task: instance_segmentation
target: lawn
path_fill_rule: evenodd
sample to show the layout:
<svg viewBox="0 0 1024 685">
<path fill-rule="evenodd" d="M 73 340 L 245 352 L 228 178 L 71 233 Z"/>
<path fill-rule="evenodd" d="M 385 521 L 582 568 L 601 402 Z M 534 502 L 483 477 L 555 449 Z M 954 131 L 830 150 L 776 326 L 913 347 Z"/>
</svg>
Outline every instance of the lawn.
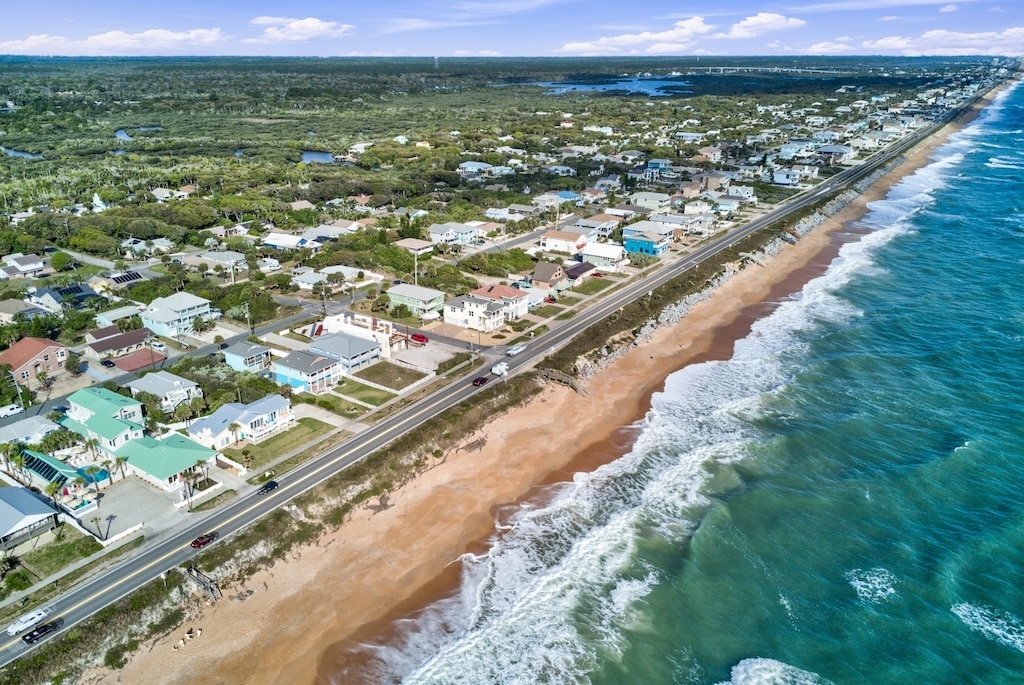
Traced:
<svg viewBox="0 0 1024 685">
<path fill-rule="evenodd" d="M 547 318 L 556 316 L 564 311 L 564 307 L 551 304 L 542 306 L 535 309 L 530 312 L 532 315 L 542 318 Z"/>
<path fill-rule="evenodd" d="M 581 284 L 575 287 L 575 291 L 584 295 L 592 295 L 603 290 L 611 285 L 611 282 L 603 279 L 588 279 Z"/>
<path fill-rule="evenodd" d="M 399 366 L 385 361 L 358 371 L 353 374 L 358 377 L 396 390 L 400 390 L 425 377 L 426 373 Z"/>
<path fill-rule="evenodd" d="M 343 383 L 335 388 L 335 392 L 337 393 L 374 406 L 379 406 L 391 399 L 396 395 L 360 383 L 347 377 Z"/>
<path fill-rule="evenodd" d="M 313 403 L 317 406 L 347 418 L 354 419 L 359 417 L 368 411 L 366 408 L 361 405 L 356 404 L 334 394 L 328 393 L 317 397 Z"/>
<path fill-rule="evenodd" d="M 246 457 L 242 451 L 248 452 L 248 456 L 251 460 L 250 468 L 256 470 L 289 453 L 333 429 L 331 425 L 309 417 L 299 419 L 295 427 L 287 431 L 280 433 L 261 443 L 248 445 L 243 449 L 226 448 L 222 452 L 231 459 L 243 464 Z"/>
<path fill-rule="evenodd" d="M 60 528 L 61 540 L 55 539 L 21 556 L 22 564 L 33 573 L 36 580 L 46 577 L 79 560 L 85 558 L 102 549 L 102 545 L 91 536 L 85 535 L 69 525 L 64 525 Z"/>
</svg>

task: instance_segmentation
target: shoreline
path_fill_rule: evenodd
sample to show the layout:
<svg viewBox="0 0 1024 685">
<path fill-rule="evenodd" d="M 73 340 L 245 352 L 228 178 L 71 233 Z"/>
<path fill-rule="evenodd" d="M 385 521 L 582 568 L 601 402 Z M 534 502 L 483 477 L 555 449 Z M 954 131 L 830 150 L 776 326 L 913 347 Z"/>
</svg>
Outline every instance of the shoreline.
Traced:
<svg viewBox="0 0 1024 685">
<path fill-rule="evenodd" d="M 748 334 L 753 323 L 827 269 L 842 245 L 858 236 L 856 225 L 870 202 L 883 198 L 895 183 L 928 163 L 932 151 L 975 118 L 998 91 L 993 91 L 957 120 L 932 135 L 907 154 L 904 163 L 880 179 L 837 214 L 799 240 L 764 260 L 767 268 L 751 265 L 718 287 L 709 299 L 696 305 L 681 321 L 657 330 L 650 339 L 599 371 L 587 384 L 592 397 L 610 398 L 599 406 L 566 388 L 551 385 L 525 406 L 489 422 L 463 444 L 483 444 L 478 450 L 454 449 L 443 462 L 393 494 L 393 506 L 379 512 L 360 508 L 339 528 L 324 535 L 316 544 L 297 550 L 290 560 L 257 574 L 243 586 L 232 588 L 220 603 L 202 610 L 169 636 L 144 644 L 120 673 L 96 668 L 82 682 L 137 682 L 159 676 L 160 682 L 259 683 L 328 682 L 325 671 L 338 675 L 332 655 L 349 643 L 372 639 L 388 629 L 390 621 L 445 595 L 458 579 L 458 556 L 486 545 L 493 534 L 496 512 L 538 496 L 542 488 L 614 460 L 630 448 L 629 426 L 646 415 L 652 394 L 662 388 L 668 375 L 690 364 L 730 357 L 734 343 Z M 171 647 L 192 626 L 203 628 L 204 634 L 179 652 Z"/>
</svg>

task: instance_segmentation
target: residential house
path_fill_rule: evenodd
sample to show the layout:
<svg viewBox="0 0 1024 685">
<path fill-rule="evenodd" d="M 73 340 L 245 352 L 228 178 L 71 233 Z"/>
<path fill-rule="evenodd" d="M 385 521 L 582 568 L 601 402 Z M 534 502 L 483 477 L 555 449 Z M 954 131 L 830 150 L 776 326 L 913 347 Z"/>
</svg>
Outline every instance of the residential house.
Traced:
<svg viewBox="0 0 1024 685">
<path fill-rule="evenodd" d="M 9 365 L 13 377 L 18 384 L 30 387 L 38 383 L 40 373 L 52 378 L 66 371 L 65 364 L 69 350 L 67 346 L 49 339 L 34 337 L 24 337 L 0 354 L 0 365 Z"/>
<path fill-rule="evenodd" d="M 261 240 L 263 246 L 269 248 L 282 251 L 286 250 L 309 249 L 314 253 L 318 252 L 322 245 L 319 241 L 309 239 L 302 236 L 275 232 L 271 232 L 264 236 Z"/>
<path fill-rule="evenodd" d="M 183 291 L 167 297 L 154 299 L 140 315 L 143 324 L 158 336 L 174 338 L 190 334 L 193 330 L 195 319 L 199 317 L 205 321 L 211 321 L 214 317 L 208 300 Z"/>
<path fill-rule="evenodd" d="M 720 163 L 722 159 L 722 149 L 717 146 L 706 146 L 698 149 L 698 156 L 709 163 L 716 164 Z"/>
<path fill-rule="evenodd" d="M 578 175 L 576 169 L 568 166 L 555 164 L 555 165 L 543 166 L 543 171 L 552 174 L 563 177 L 570 177 Z"/>
<path fill-rule="evenodd" d="M 59 425 L 42 416 L 35 415 L 27 417 L 0 427 L 0 445 L 5 444 L 20 443 L 26 445 L 36 445 L 48 434 L 59 429 Z"/>
<path fill-rule="evenodd" d="M 620 174 L 609 174 L 598 180 L 595 184 L 596 189 L 607 191 L 616 191 L 622 187 L 622 180 Z"/>
<path fill-rule="evenodd" d="M 478 237 L 478 232 L 474 227 L 464 224 L 456 222 L 447 222 L 443 224 L 433 224 L 427 229 L 431 244 L 468 245 Z"/>
<path fill-rule="evenodd" d="M 322 394 L 329 391 L 342 380 L 341 364 L 337 358 L 302 351 L 294 351 L 284 357 L 273 362 L 276 383 L 287 385 L 299 392 L 308 392 L 312 394 Z"/>
<path fill-rule="evenodd" d="M 669 209 L 671 198 L 668 194 L 652 192 L 636 192 L 629 196 L 630 202 L 634 205 L 653 211 L 663 211 Z"/>
<path fill-rule="evenodd" d="M 615 272 L 629 264 L 627 252 L 623 246 L 606 243 L 588 243 L 581 251 L 580 256 L 586 262 L 590 263 L 603 270 Z"/>
<path fill-rule="evenodd" d="M 575 255 L 588 242 L 584 235 L 573 232 L 554 230 L 550 230 L 541 235 L 540 242 L 540 246 L 542 250 L 553 252 L 565 253 L 571 255 Z"/>
<path fill-rule="evenodd" d="M 559 264 L 544 262 L 538 262 L 531 276 L 531 281 L 532 287 L 550 293 L 557 292 L 567 287 L 566 277 L 562 268 Z"/>
<path fill-rule="evenodd" d="M 109 331 L 113 328 L 113 333 L 89 343 L 83 350 L 83 356 L 90 359 L 98 360 L 111 357 L 120 357 L 142 349 L 153 336 L 152 331 L 145 327 L 122 333 L 118 331 L 116 325 L 99 331 Z M 97 333 L 96 330 L 89 333 Z"/>
<path fill-rule="evenodd" d="M 310 353 L 334 358 L 340 363 L 340 371 L 348 376 L 354 371 L 380 361 L 382 357 L 381 347 L 376 341 L 341 332 L 318 336 L 310 341 L 308 349 Z"/>
<path fill-rule="evenodd" d="M 233 344 L 223 350 L 225 364 L 236 371 L 243 371 L 258 373 L 271 365 L 272 357 L 270 348 L 245 341 L 241 341 Z"/>
<path fill-rule="evenodd" d="M 505 323 L 504 304 L 490 299 L 469 295 L 454 298 L 445 303 L 443 315 L 445 323 L 483 332 L 488 333 L 495 331 Z"/>
<path fill-rule="evenodd" d="M 9 324 L 14 322 L 16 315 L 28 321 L 35 316 L 45 315 L 49 313 L 45 310 L 37 306 L 24 301 L 25 300 L 11 299 L 0 300 L 0 323 L 5 324 Z"/>
<path fill-rule="evenodd" d="M 327 283 L 328 279 L 327 274 L 314 271 L 311 267 L 299 267 L 292 270 L 292 275 L 291 282 L 301 290 L 312 291 L 317 284 Z"/>
<path fill-rule="evenodd" d="M 529 306 L 529 297 L 521 290 L 507 285 L 494 284 L 483 286 L 474 290 L 470 294 L 476 297 L 501 303 L 505 321 L 515 320 L 527 315 Z"/>
<path fill-rule="evenodd" d="M 106 296 L 123 288 L 142 282 L 147 279 L 142 274 L 137 271 L 131 270 L 115 271 L 105 275 L 96 275 L 91 277 L 86 281 L 87 285 L 97 292 Z"/>
<path fill-rule="evenodd" d="M 189 490 L 184 486 L 197 472 L 197 468 L 213 464 L 218 453 L 176 432 L 171 432 L 159 439 L 147 435 L 130 440 L 116 449 L 113 456 L 117 458 L 123 458 L 130 471 L 143 480 L 167 492 L 182 491 L 182 501 L 188 497 Z"/>
<path fill-rule="evenodd" d="M 90 387 L 75 392 L 67 398 L 69 408 L 65 416 L 59 421 L 62 426 L 91 440 L 96 440 L 96 448 L 111 456 L 120 447 L 129 441 L 142 437 L 145 420 L 143 416 L 142 404 L 134 399 L 101 387 Z"/>
<path fill-rule="evenodd" d="M 37 255 L 33 254 L 25 255 L 21 253 L 16 253 L 3 257 L 4 266 L 0 268 L 0 278 L 6 279 L 25 278 L 30 278 L 37 277 L 47 271 L 48 267 L 45 260 Z"/>
<path fill-rule="evenodd" d="M 589 217 L 577 217 L 574 225 L 583 229 L 587 229 L 588 243 L 591 239 L 604 238 L 608 238 L 611 234 L 622 222 L 622 218 L 611 214 L 603 213 L 599 213 Z"/>
<path fill-rule="evenodd" d="M 51 312 L 61 314 L 67 309 L 80 309 L 101 296 L 88 285 L 79 283 L 57 288 L 43 288 L 29 287 L 27 301 Z"/>
<path fill-rule="evenodd" d="M 803 176 L 798 172 L 791 169 L 778 169 L 773 172 L 772 180 L 775 185 L 786 186 L 795 186 L 799 184 Z"/>
<path fill-rule="evenodd" d="M 407 305 L 415 316 L 422 316 L 429 312 L 436 312 L 440 313 L 444 305 L 445 293 L 441 291 L 409 284 L 399 284 L 391 287 L 386 292 L 389 298 L 391 310 L 401 304 Z"/>
<path fill-rule="evenodd" d="M 565 274 L 570 287 L 571 288 L 581 284 L 589 274 L 595 271 L 595 265 L 585 261 L 565 268 Z"/>
<path fill-rule="evenodd" d="M 221 266 L 225 272 L 229 272 L 246 269 L 246 258 L 244 254 L 236 251 L 228 250 L 220 250 L 218 251 L 208 251 L 198 254 L 198 260 L 202 263 L 206 263 L 212 267 Z"/>
<path fill-rule="evenodd" d="M 45 498 L 38 496 L 27 488 L 20 486 L 0 487 L 0 549 L 7 551 L 44 533 L 56 529 L 58 522 L 58 513 Z"/>
<path fill-rule="evenodd" d="M 670 237 L 651 232 L 645 233 L 636 233 L 624 238 L 624 247 L 628 253 L 641 253 L 655 256 L 659 256 L 666 252 L 671 241 Z"/>
<path fill-rule="evenodd" d="M 666 172 L 671 171 L 673 165 L 671 160 L 662 158 L 653 158 L 647 161 L 647 168 L 662 172 Z"/>
<path fill-rule="evenodd" d="M 136 258 L 172 252 L 174 248 L 174 244 L 171 240 L 164 238 L 157 238 L 150 240 L 143 240 L 130 237 L 120 242 L 120 247 L 125 253 L 126 257 Z"/>
<path fill-rule="evenodd" d="M 850 147 L 842 145 L 826 145 L 815 151 L 815 156 L 820 159 L 826 164 L 831 165 L 845 165 L 851 163 L 856 154 L 855 150 Z"/>
<path fill-rule="evenodd" d="M 212 414 L 196 421 L 187 430 L 189 437 L 196 442 L 213 450 L 219 450 L 243 440 L 256 444 L 278 433 L 289 429 L 295 425 L 296 419 L 289 400 L 280 395 L 270 395 L 248 404 L 230 403 L 222 406 Z"/>
<path fill-rule="evenodd" d="M 118 308 L 98 313 L 95 318 L 97 325 L 103 327 L 116 325 L 118 321 L 140 315 L 142 309 L 136 305 L 127 305 Z"/>
<path fill-rule="evenodd" d="M 191 400 L 203 397 L 203 391 L 197 383 L 163 370 L 146 374 L 125 384 L 125 387 L 129 388 L 133 397 L 137 397 L 140 393 L 148 393 L 159 398 L 161 409 L 166 413 L 172 413 L 179 405 L 191 402 Z"/>
<path fill-rule="evenodd" d="M 473 179 L 485 174 L 492 168 L 491 164 L 478 161 L 467 161 L 459 164 L 457 168 L 457 173 L 464 178 Z"/>
</svg>

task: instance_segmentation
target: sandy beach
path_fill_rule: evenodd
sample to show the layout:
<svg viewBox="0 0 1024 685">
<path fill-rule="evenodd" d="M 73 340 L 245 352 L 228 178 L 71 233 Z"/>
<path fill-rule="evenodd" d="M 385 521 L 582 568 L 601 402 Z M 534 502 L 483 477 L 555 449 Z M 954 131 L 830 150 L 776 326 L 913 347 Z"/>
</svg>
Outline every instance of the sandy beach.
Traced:
<svg viewBox="0 0 1024 685">
<path fill-rule="evenodd" d="M 644 417 L 652 393 L 660 389 L 666 376 L 690 363 L 731 356 L 734 342 L 747 334 L 752 323 L 827 268 L 843 243 L 857 234 L 856 222 L 872 201 L 882 198 L 894 183 L 928 162 L 931 150 L 977 114 L 977 109 L 917 147 L 901 165 L 823 225 L 761 265 L 752 265 L 728 281 L 677 325 L 658 330 L 651 341 L 630 351 L 587 382 L 588 398 L 553 384 L 526 406 L 490 421 L 442 463 L 393 494 L 390 507 L 381 511 L 359 509 L 346 524 L 240 587 L 226 588 L 224 599 L 200 612 L 168 637 L 144 644 L 122 671 L 92 670 L 84 680 L 93 683 L 327 683 L 326 675 L 336 671 L 339 645 L 386 630 L 386 618 L 419 607 L 450 588 L 458 573 L 454 561 L 468 549 L 478 549 L 493 531 L 496 508 L 528 498 L 538 485 L 562 480 L 616 458 L 629 448 L 628 433 L 617 429 Z M 179 649 L 173 648 L 191 627 L 203 631 Z M 342 676 L 340 682 L 362 682 Z"/>
</svg>

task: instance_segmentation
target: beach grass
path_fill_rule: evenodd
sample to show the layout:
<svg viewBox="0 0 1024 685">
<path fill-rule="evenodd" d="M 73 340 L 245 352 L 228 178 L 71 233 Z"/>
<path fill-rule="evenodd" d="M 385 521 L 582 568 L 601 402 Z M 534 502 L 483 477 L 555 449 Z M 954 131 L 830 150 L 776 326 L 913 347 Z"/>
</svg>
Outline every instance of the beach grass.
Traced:
<svg viewBox="0 0 1024 685">
<path fill-rule="evenodd" d="M 59 529 L 55 539 L 27 553 L 21 557 L 21 564 L 39 579 L 47 577 L 73 563 L 103 549 L 102 545 L 93 537 L 82 533 L 70 525 L 62 524 Z"/>
<path fill-rule="evenodd" d="M 234 489 L 230 489 L 216 495 L 216 496 L 192 507 L 190 511 L 193 513 L 208 511 L 218 507 L 237 497 L 238 493 Z"/>
</svg>

